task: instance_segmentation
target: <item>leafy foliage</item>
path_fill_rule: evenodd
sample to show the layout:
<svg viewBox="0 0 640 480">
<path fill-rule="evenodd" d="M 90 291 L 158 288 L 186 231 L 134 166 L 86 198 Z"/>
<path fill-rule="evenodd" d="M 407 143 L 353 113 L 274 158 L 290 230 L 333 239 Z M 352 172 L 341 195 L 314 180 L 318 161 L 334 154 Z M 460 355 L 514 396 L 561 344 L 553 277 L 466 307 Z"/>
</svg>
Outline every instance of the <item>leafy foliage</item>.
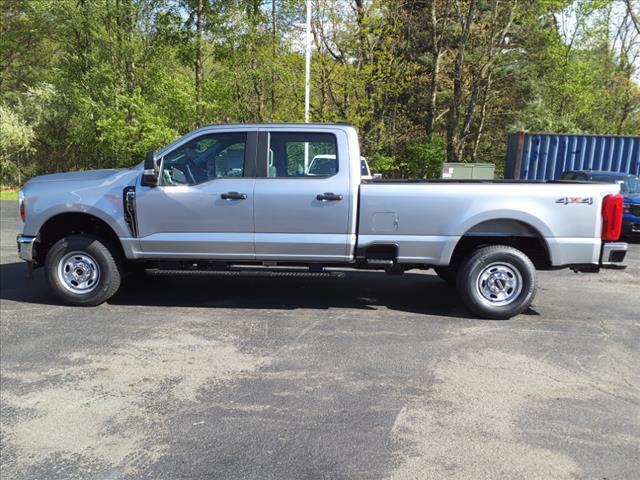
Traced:
<svg viewBox="0 0 640 480">
<path fill-rule="evenodd" d="M 358 127 L 371 168 L 388 176 L 438 176 L 443 160 L 495 162 L 500 172 L 506 146 L 506 134 L 513 129 L 638 135 L 640 131 L 640 96 L 638 60 L 640 41 L 634 2 L 615 0 L 541 0 L 509 2 L 490 0 L 313 0 L 313 38 L 311 115 L 313 122 L 349 121 Z M 148 148 L 158 148 L 204 123 L 302 121 L 304 112 L 304 0 L 9 0 L 3 3 L 0 22 L 0 161 L 3 185 L 17 185 L 32 175 L 71 169 L 126 167 L 140 162 Z"/>
<path fill-rule="evenodd" d="M 412 144 L 408 146 L 406 152 L 408 176 L 419 178 L 439 178 L 443 165 L 446 160 L 446 144 L 445 140 L 439 137 L 435 137 L 424 143 Z"/>
</svg>

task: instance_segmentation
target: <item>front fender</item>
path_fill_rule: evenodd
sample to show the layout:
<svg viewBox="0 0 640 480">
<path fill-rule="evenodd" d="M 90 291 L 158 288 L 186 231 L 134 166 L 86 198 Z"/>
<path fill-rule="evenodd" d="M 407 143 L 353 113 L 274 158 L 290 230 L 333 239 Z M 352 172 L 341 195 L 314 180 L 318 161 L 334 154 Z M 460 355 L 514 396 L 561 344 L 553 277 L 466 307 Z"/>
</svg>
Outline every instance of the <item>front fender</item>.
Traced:
<svg viewBox="0 0 640 480">
<path fill-rule="evenodd" d="M 134 171 L 125 171 L 113 181 L 103 182 L 97 185 L 92 182 L 59 182 L 26 184 L 23 191 L 25 197 L 26 217 L 22 234 L 36 236 L 46 221 L 58 215 L 66 213 L 83 213 L 95 216 L 109 225 L 118 237 L 122 238 L 131 236 L 124 218 L 123 203 L 123 191 L 124 187 L 135 182 L 138 172 Z"/>
</svg>

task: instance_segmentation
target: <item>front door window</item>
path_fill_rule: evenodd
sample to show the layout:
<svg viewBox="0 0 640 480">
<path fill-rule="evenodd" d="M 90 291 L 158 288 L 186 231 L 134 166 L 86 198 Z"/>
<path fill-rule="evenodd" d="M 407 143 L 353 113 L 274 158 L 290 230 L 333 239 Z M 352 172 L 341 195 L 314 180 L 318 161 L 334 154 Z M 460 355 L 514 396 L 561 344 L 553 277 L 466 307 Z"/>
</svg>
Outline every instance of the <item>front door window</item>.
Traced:
<svg viewBox="0 0 640 480">
<path fill-rule="evenodd" d="M 205 135 L 192 140 L 172 151 L 164 157 L 161 179 L 161 185 L 196 185 L 216 178 L 239 177 L 244 176 L 246 133 L 221 133 Z"/>
</svg>

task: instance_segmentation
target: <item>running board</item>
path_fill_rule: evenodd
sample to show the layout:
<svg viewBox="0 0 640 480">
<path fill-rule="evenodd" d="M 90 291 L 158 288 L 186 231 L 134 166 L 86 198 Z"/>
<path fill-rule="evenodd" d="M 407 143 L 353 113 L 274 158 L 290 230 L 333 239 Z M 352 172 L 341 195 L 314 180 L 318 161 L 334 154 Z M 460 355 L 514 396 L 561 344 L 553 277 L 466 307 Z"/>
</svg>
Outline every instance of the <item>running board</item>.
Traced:
<svg viewBox="0 0 640 480">
<path fill-rule="evenodd" d="M 152 268 L 146 270 L 146 274 L 154 276 L 197 276 L 252 277 L 301 277 L 324 278 L 340 278 L 344 277 L 344 272 L 311 272 L 307 270 L 274 270 L 262 269 L 240 270 L 216 270 L 162 269 Z"/>
</svg>

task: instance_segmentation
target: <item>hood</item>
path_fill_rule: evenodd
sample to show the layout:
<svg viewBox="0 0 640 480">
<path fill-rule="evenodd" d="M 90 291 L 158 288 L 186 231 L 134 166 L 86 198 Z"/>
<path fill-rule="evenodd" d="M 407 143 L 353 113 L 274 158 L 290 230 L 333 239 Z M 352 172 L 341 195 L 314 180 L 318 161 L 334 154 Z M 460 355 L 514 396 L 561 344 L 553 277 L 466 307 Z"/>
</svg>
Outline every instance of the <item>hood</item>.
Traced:
<svg viewBox="0 0 640 480">
<path fill-rule="evenodd" d="M 627 203 L 636 204 L 640 204 L 640 194 L 636 193 L 634 194 L 628 194 L 624 195 L 624 202 Z"/>
<path fill-rule="evenodd" d="M 30 180 L 24 185 L 22 189 L 25 195 L 32 196 L 47 196 L 54 193 L 60 194 L 65 192 L 68 194 L 78 195 L 81 191 L 83 196 L 90 192 L 95 195 L 104 194 L 108 191 L 120 191 L 125 186 L 133 183 L 140 172 L 140 168 L 135 167 L 130 169 L 97 170 L 61 173 L 47 175 L 35 177 Z"/>
<path fill-rule="evenodd" d="M 88 181 L 92 182 L 99 181 L 105 181 L 113 177 L 117 177 L 119 173 L 129 170 L 125 169 L 106 169 L 104 170 L 78 171 L 52 174 L 34 177 L 28 183 L 64 182 L 66 181 L 79 182 L 84 182 Z"/>
</svg>

